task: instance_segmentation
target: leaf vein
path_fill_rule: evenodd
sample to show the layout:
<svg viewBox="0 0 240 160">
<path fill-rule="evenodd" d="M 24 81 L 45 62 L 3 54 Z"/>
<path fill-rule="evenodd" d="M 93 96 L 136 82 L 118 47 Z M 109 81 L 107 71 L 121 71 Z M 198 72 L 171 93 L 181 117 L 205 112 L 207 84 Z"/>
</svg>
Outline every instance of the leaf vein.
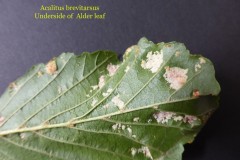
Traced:
<svg viewBox="0 0 240 160">
<path fill-rule="evenodd" d="M 133 159 L 128 156 L 123 155 L 118 153 L 107 150 L 105 150 L 98 148 L 90 146 L 85 144 L 75 143 L 70 142 L 57 139 L 51 137 L 38 133 L 35 132 L 37 135 L 42 137 L 46 139 L 50 139 L 49 140 L 61 143 L 72 145 L 76 146 L 85 147 L 90 149 L 95 150 L 102 152 L 106 152 L 111 154 L 121 156 L 129 159 Z"/>
<path fill-rule="evenodd" d="M 19 147 L 23 148 L 23 149 L 32 151 L 37 153 L 40 154 L 50 157 L 56 157 L 54 158 L 65 160 L 64 158 L 59 157 L 51 155 L 49 153 L 38 150 L 33 148 L 27 147 L 16 142 L 15 142 L 3 137 L 0 137 L 2 139 L 6 142 L 7 142 L 16 146 Z"/>
<path fill-rule="evenodd" d="M 43 107 L 38 110 L 33 114 L 21 123 L 20 127 L 25 125 L 26 123 L 40 112 L 50 104 L 57 100 L 59 98 L 72 89 L 77 85 L 79 84 L 93 73 L 102 65 L 106 63 L 109 59 L 113 57 L 114 56 L 112 56 L 108 58 L 101 63 L 99 63 L 101 64 L 95 67 L 97 68 L 95 68 L 90 72 L 85 76 L 87 77 L 85 77 L 81 80 L 65 91 L 56 97 L 52 100 L 46 103 Z"/>
<path fill-rule="evenodd" d="M 181 130 L 182 130 L 182 129 L 191 131 L 193 129 L 184 128 L 186 127 L 181 127 L 170 125 L 166 125 L 158 123 L 159 124 L 147 123 L 138 123 L 140 122 L 136 123 L 129 122 L 117 121 L 109 119 L 104 119 L 102 120 L 107 121 L 113 123 L 119 123 L 128 125 L 143 126 L 153 126 L 160 127 L 171 128 L 175 128 Z"/>
<path fill-rule="evenodd" d="M 85 100 L 82 102 L 78 104 L 77 104 L 74 106 L 68 109 L 62 111 L 50 117 L 46 120 L 45 120 L 44 124 L 46 122 L 48 122 L 58 116 L 72 110 L 87 102 L 100 92 L 102 89 L 100 89 L 90 97 Z M 110 78 L 107 83 L 112 79 Z M 86 80 L 88 81 L 87 78 Z M 89 81 L 88 83 L 90 84 Z"/>
<path fill-rule="evenodd" d="M 72 57 L 72 55 L 64 65 L 60 71 L 55 77 L 54 75 L 54 78 L 47 83 L 40 91 L 39 90 L 37 94 L 36 94 L 28 100 L 18 108 L 9 116 L 5 119 L 3 123 L 0 124 L 0 127 L 4 125 L 7 121 L 19 111 L 31 101 L 38 95 L 46 88 L 47 88 L 48 85 L 55 80 L 58 75 L 60 75 L 60 74 L 66 65 Z"/>
<path fill-rule="evenodd" d="M 36 69 L 36 72 L 35 72 L 25 81 L 24 82 L 18 89 L 13 95 L 12 93 L 12 95 L 5 105 L 0 109 L 0 112 L 2 112 L 12 100 L 15 96 L 16 98 L 16 96 L 22 88 L 24 85 L 25 87 L 25 83 L 26 85 L 28 81 L 32 79 L 39 70 L 40 66 Z"/>
<path fill-rule="evenodd" d="M 0 154 L 1 154 L 7 157 L 11 160 L 15 160 L 15 158 L 11 157 L 6 153 L 5 153 L 1 150 L 0 149 Z M 1 157 L 1 156 L 0 155 L 0 157 Z"/>
<path fill-rule="evenodd" d="M 123 137 L 136 143 L 140 144 L 144 146 L 147 146 L 153 150 L 160 152 L 158 151 L 162 152 L 160 150 L 152 146 L 145 144 L 142 143 L 136 139 L 131 138 L 123 134 L 110 132 L 97 131 L 87 130 L 75 127 L 70 127 L 73 129 L 74 129 L 86 132 L 101 134 L 118 135 L 117 136 Z"/>
</svg>

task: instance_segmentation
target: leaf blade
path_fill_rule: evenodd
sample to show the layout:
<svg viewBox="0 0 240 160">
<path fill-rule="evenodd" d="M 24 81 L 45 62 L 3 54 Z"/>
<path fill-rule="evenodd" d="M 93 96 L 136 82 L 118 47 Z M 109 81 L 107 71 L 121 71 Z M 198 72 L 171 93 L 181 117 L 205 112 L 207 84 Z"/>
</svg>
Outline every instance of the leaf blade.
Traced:
<svg viewBox="0 0 240 160">
<path fill-rule="evenodd" d="M 39 65 L 40 71 L 46 74 L 40 77 L 36 76 L 36 67 L 33 80 L 30 73 L 23 77 L 26 84 L 22 83 L 23 89 L 11 92 L 7 90 L 0 100 L 0 104 L 3 104 L 1 115 L 5 119 L 0 127 L 1 141 L 2 154 L 6 159 L 11 149 L 24 153 L 20 159 L 27 157 L 34 157 L 35 154 L 29 151 L 38 152 L 35 159 L 66 159 L 70 157 L 74 159 L 110 159 L 114 158 L 123 159 L 180 159 L 183 151 L 182 145 L 193 140 L 196 135 L 216 108 L 218 104 L 216 95 L 220 92 L 220 87 L 215 78 L 215 73 L 212 63 L 208 60 L 200 56 L 191 55 L 183 44 L 175 42 L 154 44 L 143 37 L 138 44 L 127 49 L 122 64 L 117 59 L 116 54 L 108 51 L 100 51 L 91 54 L 87 53 L 77 56 L 70 54 L 64 54 L 54 59 L 57 65 L 57 71 L 48 75 L 44 72 L 48 65 Z M 18 92 L 23 93 L 26 86 L 34 82 L 38 86 L 41 78 L 45 78 L 45 86 L 40 84 L 38 90 L 22 95 L 22 99 L 16 96 Z M 17 153 L 11 157 L 17 158 Z M 67 62 L 65 57 L 70 57 Z M 23 101 L 22 105 L 16 104 Z"/>
</svg>

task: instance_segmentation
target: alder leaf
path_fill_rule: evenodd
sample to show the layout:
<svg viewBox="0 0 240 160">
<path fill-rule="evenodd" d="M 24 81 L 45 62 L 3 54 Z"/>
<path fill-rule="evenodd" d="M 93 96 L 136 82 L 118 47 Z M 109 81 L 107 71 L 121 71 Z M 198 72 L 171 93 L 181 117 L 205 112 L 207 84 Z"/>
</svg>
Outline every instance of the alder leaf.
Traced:
<svg viewBox="0 0 240 160">
<path fill-rule="evenodd" d="M 64 53 L 45 64 L 40 64 L 33 67 L 23 76 L 11 84 L 0 99 L 0 156 L 2 160 L 24 160 L 28 159 L 41 160 L 45 159 L 58 160 L 94 160 L 141 159 L 178 160 L 182 158 L 183 144 L 192 142 L 209 117 L 218 106 L 218 95 L 221 89 L 215 78 L 215 72 L 212 63 L 207 59 L 198 55 L 191 55 L 182 43 L 175 42 L 155 44 L 143 37 L 138 44 L 127 49 L 123 57 L 123 62 L 118 61 L 116 54 L 110 51 L 99 51 L 92 53 L 83 53 L 79 55 Z"/>
</svg>

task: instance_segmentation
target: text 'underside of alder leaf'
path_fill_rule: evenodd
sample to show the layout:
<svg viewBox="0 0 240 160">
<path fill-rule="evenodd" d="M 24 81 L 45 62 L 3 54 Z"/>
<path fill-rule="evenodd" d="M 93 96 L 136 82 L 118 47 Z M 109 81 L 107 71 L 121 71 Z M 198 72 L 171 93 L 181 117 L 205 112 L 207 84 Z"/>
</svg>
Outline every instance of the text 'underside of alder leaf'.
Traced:
<svg viewBox="0 0 240 160">
<path fill-rule="evenodd" d="M 85 52 L 77 56 L 71 53 L 64 53 L 45 64 L 39 64 L 33 67 L 23 76 L 11 83 L 0 99 L 0 160 L 24 160 L 29 159 L 40 160 L 44 159 L 59 160 L 73 159 L 78 160 L 146 159 L 169 160 L 182 160 L 183 145 L 192 142 L 209 117 L 218 108 L 218 95 L 221 89 L 215 78 L 215 73 L 213 65 L 208 59 L 198 55 L 191 55 L 183 43 L 173 42 L 155 44 L 143 37 L 137 44 L 127 49 L 123 57 L 123 62 L 119 61 L 116 54 L 110 51 L 98 51 L 91 53 Z"/>
</svg>

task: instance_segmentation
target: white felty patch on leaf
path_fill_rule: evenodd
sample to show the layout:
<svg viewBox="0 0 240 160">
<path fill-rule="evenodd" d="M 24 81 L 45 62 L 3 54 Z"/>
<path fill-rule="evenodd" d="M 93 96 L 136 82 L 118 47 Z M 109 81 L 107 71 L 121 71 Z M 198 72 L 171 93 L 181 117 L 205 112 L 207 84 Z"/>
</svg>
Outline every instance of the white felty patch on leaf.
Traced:
<svg viewBox="0 0 240 160">
<path fill-rule="evenodd" d="M 157 121 L 159 123 L 163 123 L 161 124 L 167 123 L 174 115 L 175 117 L 175 113 L 171 112 L 160 112 L 153 115 L 153 116 Z"/>
<path fill-rule="evenodd" d="M 148 52 L 146 61 L 143 60 L 141 64 L 141 67 L 145 69 L 149 69 L 152 73 L 156 73 L 157 71 L 160 67 L 163 61 L 163 54 L 158 51 L 153 52 L 151 51 L 149 52 Z"/>
<path fill-rule="evenodd" d="M 135 122 L 139 122 L 140 118 L 138 117 L 134 117 L 136 118 L 133 118 L 134 123 Z"/>
<path fill-rule="evenodd" d="M 62 89 L 59 85 L 58 87 L 58 93 L 60 94 L 62 91 Z"/>
<path fill-rule="evenodd" d="M 180 51 L 176 51 L 175 54 L 176 58 L 177 57 L 182 53 Z"/>
<path fill-rule="evenodd" d="M 181 116 L 175 116 L 174 115 L 173 120 L 177 122 L 178 121 L 182 121 L 183 119 L 183 117 Z"/>
<path fill-rule="evenodd" d="M 122 125 L 121 129 L 122 127 L 122 130 L 125 130 L 126 126 L 124 125 Z"/>
<path fill-rule="evenodd" d="M 42 76 L 43 74 L 43 72 L 42 71 L 38 71 L 37 76 L 38 74 L 38 78 Z"/>
<path fill-rule="evenodd" d="M 119 95 L 116 96 L 112 98 L 114 99 L 110 100 L 120 109 L 118 110 L 122 110 L 124 107 L 124 103 L 119 97 Z"/>
<path fill-rule="evenodd" d="M 94 90 L 98 89 L 98 85 L 94 85 L 96 86 L 92 86 L 90 87 Z"/>
<path fill-rule="evenodd" d="M 186 83 L 188 77 L 187 75 L 188 69 L 184 69 L 177 67 L 173 67 L 171 68 L 167 67 L 166 70 L 165 74 L 163 76 L 168 83 L 170 83 L 170 87 L 173 89 L 178 90 Z"/>
<path fill-rule="evenodd" d="M 47 73 L 47 74 L 52 75 L 57 71 L 57 65 L 55 60 L 50 60 L 46 65 L 45 69 Z"/>
<path fill-rule="evenodd" d="M 139 150 L 138 148 L 138 153 L 143 153 L 145 157 L 152 159 L 153 159 L 153 158 L 150 151 L 148 147 L 144 146 L 142 146 Z"/>
<path fill-rule="evenodd" d="M 128 65 L 124 71 L 125 73 L 129 71 L 130 67 Z"/>
<path fill-rule="evenodd" d="M 195 65 L 195 72 L 199 71 L 197 70 L 200 69 L 201 69 L 201 65 L 198 63 L 196 64 Z"/>
<path fill-rule="evenodd" d="M 199 58 L 200 64 L 202 64 L 206 63 L 206 60 L 202 57 Z"/>
<path fill-rule="evenodd" d="M 132 129 L 128 127 L 127 130 L 129 133 L 130 134 L 132 134 Z"/>
<path fill-rule="evenodd" d="M 102 107 L 106 109 L 109 108 L 109 104 L 107 104 Z"/>
<path fill-rule="evenodd" d="M 113 90 L 114 89 L 108 88 L 110 89 L 106 90 L 108 91 L 101 94 L 105 97 L 109 95 Z"/>
<path fill-rule="evenodd" d="M 16 83 L 14 82 L 13 82 L 9 84 L 9 89 L 14 90 L 18 90 L 18 87 Z"/>
<path fill-rule="evenodd" d="M 94 98 L 91 104 L 91 106 L 94 106 L 97 102 L 96 98 L 95 100 Z"/>
<path fill-rule="evenodd" d="M 105 97 L 109 95 L 110 94 L 104 92 L 101 94 Z"/>
<path fill-rule="evenodd" d="M 149 149 L 147 146 L 142 146 L 142 147 L 138 149 L 136 148 L 131 148 L 131 155 L 134 156 L 138 153 L 143 153 L 145 157 L 150 158 L 152 160 L 153 158 Z"/>
<path fill-rule="evenodd" d="M 21 139 L 25 139 L 26 137 L 26 133 L 20 133 L 20 137 Z"/>
<path fill-rule="evenodd" d="M 105 85 L 105 78 L 102 74 L 102 76 L 100 76 L 98 86 L 100 89 Z"/>
<path fill-rule="evenodd" d="M 196 116 L 186 115 L 185 116 L 183 119 L 183 122 L 187 123 L 192 124 L 197 120 L 197 117 Z"/>
<path fill-rule="evenodd" d="M 0 125 L 4 120 L 5 118 L 1 116 L 0 117 Z"/>
<path fill-rule="evenodd" d="M 152 121 L 152 119 L 148 119 L 148 121 L 146 122 L 151 123 Z"/>
<path fill-rule="evenodd" d="M 113 76 L 115 74 L 119 67 L 119 65 L 113 65 L 111 62 L 109 65 L 108 63 L 107 69 L 109 73 L 109 76 Z"/>
<path fill-rule="evenodd" d="M 112 124 L 112 129 L 114 130 L 118 129 L 118 124 L 114 124 L 113 126 Z"/>
<path fill-rule="evenodd" d="M 109 93 L 110 93 L 114 90 L 111 88 L 110 88 L 106 91 Z"/>
<path fill-rule="evenodd" d="M 131 148 L 131 155 L 134 156 L 136 155 L 137 151 L 137 149 L 135 148 Z"/>
<path fill-rule="evenodd" d="M 125 129 L 125 125 L 120 124 L 122 123 L 117 123 L 113 125 L 112 124 L 112 129 L 115 130 L 124 130 Z"/>
</svg>

